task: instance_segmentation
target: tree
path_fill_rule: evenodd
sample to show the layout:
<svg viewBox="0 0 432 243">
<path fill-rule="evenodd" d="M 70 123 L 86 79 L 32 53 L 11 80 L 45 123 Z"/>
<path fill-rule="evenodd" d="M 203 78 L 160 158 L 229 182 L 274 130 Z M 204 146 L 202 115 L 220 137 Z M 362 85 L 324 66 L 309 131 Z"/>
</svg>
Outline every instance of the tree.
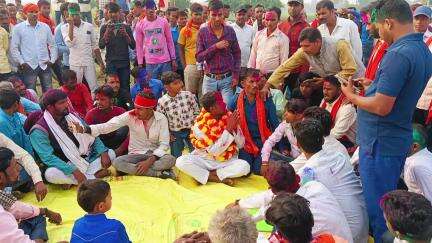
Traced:
<svg viewBox="0 0 432 243">
<path fill-rule="evenodd" d="M 282 8 L 283 6 L 280 0 L 222 0 L 223 3 L 226 4 L 230 5 L 231 9 L 231 10 L 235 11 L 237 9 L 242 5 L 247 4 L 254 6 L 258 4 L 260 4 L 264 6 L 266 8 L 277 7 Z"/>
</svg>

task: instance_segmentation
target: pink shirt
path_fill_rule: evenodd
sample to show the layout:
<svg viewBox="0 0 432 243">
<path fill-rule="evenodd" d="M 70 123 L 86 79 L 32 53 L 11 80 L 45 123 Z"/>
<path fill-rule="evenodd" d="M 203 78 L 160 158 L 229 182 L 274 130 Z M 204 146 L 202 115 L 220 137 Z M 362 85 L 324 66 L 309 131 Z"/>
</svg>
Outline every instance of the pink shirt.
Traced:
<svg viewBox="0 0 432 243">
<path fill-rule="evenodd" d="M 173 40 L 169 24 L 167 20 L 158 16 L 155 21 L 148 21 L 146 17 L 138 23 L 135 29 L 136 47 L 137 60 L 139 65 L 143 64 L 143 58 L 145 58 L 146 64 L 159 64 L 171 61 L 176 60 L 174 43 Z"/>
<path fill-rule="evenodd" d="M 291 145 L 291 151 L 290 155 L 294 158 L 296 158 L 302 153 L 297 145 L 297 141 L 294 135 L 293 130 L 291 124 L 290 124 L 283 120 L 275 130 L 271 136 L 266 140 L 261 151 L 262 161 L 264 161 L 268 162 L 273 148 L 284 136 L 287 138 Z"/>
<path fill-rule="evenodd" d="M 22 220 L 34 217 L 40 214 L 39 208 L 17 201 L 12 206 L 9 210 L 9 212 L 4 210 L 5 209 L 0 205 L 0 242 L 11 242 L 30 243 L 34 243 L 34 241 L 30 239 L 28 235 L 25 235 L 23 231 L 18 228 L 17 220 Z"/>
</svg>

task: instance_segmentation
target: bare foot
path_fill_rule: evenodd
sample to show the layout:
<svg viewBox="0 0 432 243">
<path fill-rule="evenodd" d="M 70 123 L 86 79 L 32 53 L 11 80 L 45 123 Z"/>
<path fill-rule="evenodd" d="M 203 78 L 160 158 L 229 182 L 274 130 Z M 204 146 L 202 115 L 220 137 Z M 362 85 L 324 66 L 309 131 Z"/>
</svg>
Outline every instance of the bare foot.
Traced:
<svg viewBox="0 0 432 243">
<path fill-rule="evenodd" d="M 223 183 L 229 186 L 233 186 L 234 184 L 234 180 L 229 178 L 223 179 L 225 180 L 220 180 L 216 173 L 216 171 L 211 171 L 208 178 L 208 181 L 211 182 Z"/>
<path fill-rule="evenodd" d="M 99 170 L 99 171 L 95 173 L 95 177 L 98 178 L 103 178 L 111 175 L 111 172 L 107 169 L 103 169 Z"/>
<path fill-rule="evenodd" d="M 223 183 L 227 185 L 232 187 L 233 185 L 234 187 L 234 180 L 229 178 L 222 180 L 222 184 Z"/>
</svg>

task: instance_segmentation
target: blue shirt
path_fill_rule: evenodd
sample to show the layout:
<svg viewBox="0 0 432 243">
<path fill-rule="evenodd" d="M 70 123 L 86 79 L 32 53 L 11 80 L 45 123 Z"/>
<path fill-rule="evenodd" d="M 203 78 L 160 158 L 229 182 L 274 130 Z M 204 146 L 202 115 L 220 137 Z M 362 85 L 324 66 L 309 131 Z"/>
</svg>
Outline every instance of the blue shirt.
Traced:
<svg viewBox="0 0 432 243">
<path fill-rule="evenodd" d="M 47 24 L 38 21 L 35 27 L 31 26 L 27 20 L 14 26 L 12 32 L 11 45 L 10 43 L 11 56 L 14 61 L 20 64 L 26 63 L 29 64 L 32 69 L 36 69 L 38 66 L 44 70 L 48 67 L 46 63 L 49 61 L 54 64 L 58 56 L 55 42 L 51 30 Z"/>
<path fill-rule="evenodd" d="M 152 92 L 156 99 L 158 99 L 161 97 L 164 90 L 164 87 L 161 80 L 155 79 L 150 79 L 149 84 L 149 86 L 152 91 Z M 132 101 L 134 101 L 137 94 L 143 89 L 140 84 L 141 83 L 137 82 L 131 88 L 130 92 Z"/>
<path fill-rule="evenodd" d="M 24 111 L 27 113 L 29 113 L 41 110 L 41 109 L 40 105 L 26 98 L 22 97 L 21 96 L 20 101 L 24 108 Z"/>
<path fill-rule="evenodd" d="M 182 64 L 180 58 L 180 51 L 178 41 L 179 36 L 180 32 L 179 27 L 177 26 L 173 27 L 171 27 L 171 31 L 175 48 L 176 60 L 178 66 L 178 70 L 183 70 Z"/>
<path fill-rule="evenodd" d="M 244 100 L 245 98 L 245 108 L 246 120 L 248 125 L 248 129 L 254 142 L 258 146 L 256 147 L 262 148 L 263 144 L 260 133 L 258 125 L 258 120 L 256 107 L 256 103 L 254 100 L 251 104 L 245 95 Z M 265 105 L 267 120 L 267 124 L 270 130 L 273 131 L 278 127 L 279 121 L 276 112 L 276 108 L 271 98 L 265 101 Z M 230 111 L 234 111 L 237 107 L 237 102 L 239 94 L 235 94 L 228 104 L 227 107 Z"/>
<path fill-rule="evenodd" d="M 432 55 L 426 46 L 423 41 L 423 34 L 408 34 L 395 42 L 389 47 L 386 54 L 383 59 L 377 72 L 376 77 L 371 86 L 367 90 L 365 96 L 368 97 L 374 96 L 379 93 L 396 98 L 394 106 L 390 113 L 385 116 L 380 116 L 358 108 L 358 129 L 357 136 L 360 147 L 373 154 L 374 145 L 381 155 L 386 156 L 406 156 L 412 143 L 412 118 L 417 102 L 425 87 L 432 73 Z"/>
<path fill-rule="evenodd" d="M 10 115 L 6 113 L 0 108 L 0 132 L 2 133 L 10 139 L 16 144 L 27 151 L 29 153 L 33 156 L 33 149 L 29 137 L 25 132 L 23 127 L 25 122 L 26 118 L 23 114 L 16 112 L 14 114 Z"/>
<path fill-rule="evenodd" d="M 62 35 L 61 28 L 64 24 L 65 23 L 60 23 L 55 29 L 54 35 L 55 37 L 55 41 L 58 49 L 59 55 L 62 55 L 62 64 L 65 66 L 69 66 L 69 49 L 66 45 L 64 41 L 64 39 Z"/>
<path fill-rule="evenodd" d="M 120 221 L 113 219 L 109 219 L 103 214 L 87 214 L 81 218 L 76 220 L 73 228 L 70 243 L 85 243 L 89 242 L 96 243 L 130 243 L 126 230 L 124 226 Z"/>
</svg>

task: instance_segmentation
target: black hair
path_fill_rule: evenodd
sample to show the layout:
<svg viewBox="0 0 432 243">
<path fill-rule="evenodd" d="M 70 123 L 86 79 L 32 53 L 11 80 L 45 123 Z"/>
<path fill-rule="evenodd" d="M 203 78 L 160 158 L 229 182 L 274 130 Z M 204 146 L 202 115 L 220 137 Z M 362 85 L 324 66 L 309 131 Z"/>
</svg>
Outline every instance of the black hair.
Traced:
<svg viewBox="0 0 432 243">
<path fill-rule="evenodd" d="M 275 226 L 280 234 L 288 241 L 294 243 L 298 243 L 311 242 L 312 238 L 312 228 L 314 224 L 314 219 L 311 211 L 309 207 L 309 201 L 301 196 L 293 193 L 288 193 L 284 192 L 277 195 L 272 201 L 269 208 L 267 209 L 265 217 L 268 222 Z"/>
<path fill-rule="evenodd" d="M 329 135 L 330 135 L 331 127 L 331 122 L 332 124 L 331 117 L 330 112 L 329 112 L 325 109 L 315 106 L 311 106 L 313 107 L 309 107 L 304 111 L 303 116 L 304 114 L 304 119 L 310 118 L 311 119 L 315 119 L 320 122 L 321 125 L 323 130 L 323 134 L 325 137 Z"/>
<path fill-rule="evenodd" d="M 230 5 L 228 4 L 223 4 L 223 8 L 226 9 L 230 9 Z"/>
<path fill-rule="evenodd" d="M 94 212 L 95 207 L 99 202 L 104 202 L 110 191 L 110 185 L 106 182 L 102 180 L 98 179 L 93 179 L 91 180 L 87 180 L 81 184 L 78 188 L 77 196 L 77 200 L 80 207 L 85 211 L 90 213 Z"/>
<path fill-rule="evenodd" d="M 289 162 L 281 161 L 271 161 L 270 164 L 266 177 L 266 179 L 273 193 L 277 193 L 285 190 L 296 183 L 296 173 L 293 167 Z"/>
<path fill-rule="evenodd" d="M 280 19 L 281 15 L 281 9 L 277 7 L 271 7 L 273 8 L 269 8 L 268 11 L 272 11 L 276 12 L 276 13 L 278 17 L 278 21 Z"/>
<path fill-rule="evenodd" d="M 161 79 L 163 84 L 164 85 L 168 85 L 173 82 L 177 80 L 182 80 L 182 79 L 181 75 L 175 72 L 169 71 L 162 73 Z"/>
<path fill-rule="evenodd" d="M 73 79 L 77 79 L 77 76 L 75 71 L 68 69 L 67 69 L 62 72 L 62 76 L 63 80 L 67 81 Z"/>
<path fill-rule="evenodd" d="M 97 88 L 94 92 L 95 96 L 97 94 L 101 94 L 109 98 L 113 98 L 114 96 L 114 91 L 112 87 L 106 84 L 103 85 Z"/>
<path fill-rule="evenodd" d="M 46 108 L 51 105 L 54 105 L 58 102 L 68 98 L 67 94 L 60 89 L 51 89 L 49 90 L 43 94 L 42 99 L 42 106 Z"/>
<path fill-rule="evenodd" d="M 315 119 L 308 118 L 294 124 L 294 133 L 298 143 L 301 148 L 307 153 L 316 153 L 320 151 L 324 142 L 323 128 L 319 121 Z"/>
<path fill-rule="evenodd" d="M 40 8 L 42 6 L 47 5 L 51 5 L 51 3 L 49 1 L 45 0 L 40 0 L 37 2 L 37 6 Z"/>
<path fill-rule="evenodd" d="M 341 87 L 341 83 L 339 81 L 335 76 L 331 75 L 326 77 L 325 76 L 325 81 L 327 81 L 332 85 L 339 88 Z"/>
<path fill-rule="evenodd" d="M 403 235 L 413 240 L 430 241 L 432 237 L 432 206 L 430 201 L 422 195 L 416 193 L 400 190 L 396 190 L 386 193 L 381 200 L 381 207 L 386 217 L 385 217 L 391 226 L 392 230 L 400 232 Z"/>
<path fill-rule="evenodd" d="M 143 7 L 144 5 L 142 1 L 138 0 L 134 2 L 134 6 L 137 7 Z"/>
<path fill-rule="evenodd" d="M 138 92 L 138 94 L 137 95 L 145 98 L 152 99 L 156 99 L 155 95 L 154 95 L 150 89 L 145 89 L 145 90 Z"/>
<path fill-rule="evenodd" d="M 300 34 L 299 38 L 299 42 L 301 42 L 305 40 L 307 40 L 310 42 L 315 42 L 318 40 L 322 40 L 322 38 L 321 34 L 319 30 L 315 28 L 308 27 L 308 28 L 303 29 Z"/>
<path fill-rule="evenodd" d="M 410 23 L 411 24 L 413 20 L 413 15 L 409 5 L 406 1 L 402 0 L 380 0 L 377 4 L 376 8 L 377 12 L 377 21 L 381 22 L 385 20 L 386 19 L 393 19 L 397 21 L 402 24 L 406 24 Z"/>
<path fill-rule="evenodd" d="M 172 12 L 177 12 L 180 10 L 178 8 L 173 6 L 174 7 L 169 7 L 166 12 L 166 14 L 168 17 L 171 13 Z"/>
<path fill-rule="evenodd" d="M 293 99 L 288 100 L 285 106 L 285 111 L 291 112 L 295 114 L 303 114 L 305 110 L 306 110 L 308 106 L 307 102 L 303 99 L 297 99 L 293 98 Z"/>
<path fill-rule="evenodd" d="M 9 7 L 15 7 L 17 6 L 13 3 L 7 3 L 6 6 Z"/>
<path fill-rule="evenodd" d="M 211 0 L 208 5 L 208 9 L 211 11 L 215 10 L 219 10 L 223 8 L 223 3 L 221 1 L 217 0 Z"/>
<path fill-rule="evenodd" d="M 190 10 L 193 14 L 194 12 L 197 13 L 202 13 L 204 10 L 201 4 L 197 3 L 193 3 L 190 7 Z"/>
<path fill-rule="evenodd" d="M 178 11 L 179 18 L 180 17 L 188 17 L 188 14 L 186 10 L 182 10 Z"/>
<path fill-rule="evenodd" d="M 14 155 L 13 151 L 8 148 L 4 147 L 0 147 L 0 172 L 5 172 L 5 171 L 10 165 L 10 163 Z"/>
<path fill-rule="evenodd" d="M 200 98 L 200 102 L 203 108 L 207 111 L 216 104 L 216 100 L 215 96 L 216 92 L 214 90 L 213 92 L 209 92 L 201 96 L 203 97 Z"/>
<path fill-rule="evenodd" d="M 307 73 L 303 73 L 299 75 L 299 83 L 301 83 L 306 80 L 320 77 L 319 75 L 312 72 L 305 72 Z"/>
<path fill-rule="evenodd" d="M 0 108 L 4 110 L 6 109 L 10 109 L 13 105 L 20 102 L 20 97 L 18 93 L 13 89 L 1 89 L 0 92 Z"/>
<path fill-rule="evenodd" d="M 61 4 L 60 7 L 60 12 L 62 13 L 66 11 L 68 11 L 69 2 L 65 2 Z"/>
<path fill-rule="evenodd" d="M 120 12 L 120 7 L 117 3 L 111 2 L 110 2 L 106 5 L 108 5 L 108 11 L 114 13 Z"/>
<path fill-rule="evenodd" d="M 316 5 L 316 11 L 317 11 L 323 8 L 327 8 L 329 10 L 333 10 L 335 9 L 334 4 L 331 0 L 323 0 L 319 1 Z"/>
<path fill-rule="evenodd" d="M 68 6 L 68 9 L 74 9 L 78 11 L 80 11 L 80 7 L 78 3 L 74 2 L 70 2 Z M 108 4 L 107 3 L 106 8 L 108 8 Z"/>
<path fill-rule="evenodd" d="M 249 68 L 243 67 L 240 69 L 239 80 L 241 81 L 245 80 L 247 78 L 257 74 L 259 75 L 260 74 L 260 70 L 252 68 Z"/>
<path fill-rule="evenodd" d="M 260 8 L 258 7 L 264 8 L 264 6 L 260 4 L 257 4 L 257 6 L 256 4 L 254 8 Z"/>
</svg>

